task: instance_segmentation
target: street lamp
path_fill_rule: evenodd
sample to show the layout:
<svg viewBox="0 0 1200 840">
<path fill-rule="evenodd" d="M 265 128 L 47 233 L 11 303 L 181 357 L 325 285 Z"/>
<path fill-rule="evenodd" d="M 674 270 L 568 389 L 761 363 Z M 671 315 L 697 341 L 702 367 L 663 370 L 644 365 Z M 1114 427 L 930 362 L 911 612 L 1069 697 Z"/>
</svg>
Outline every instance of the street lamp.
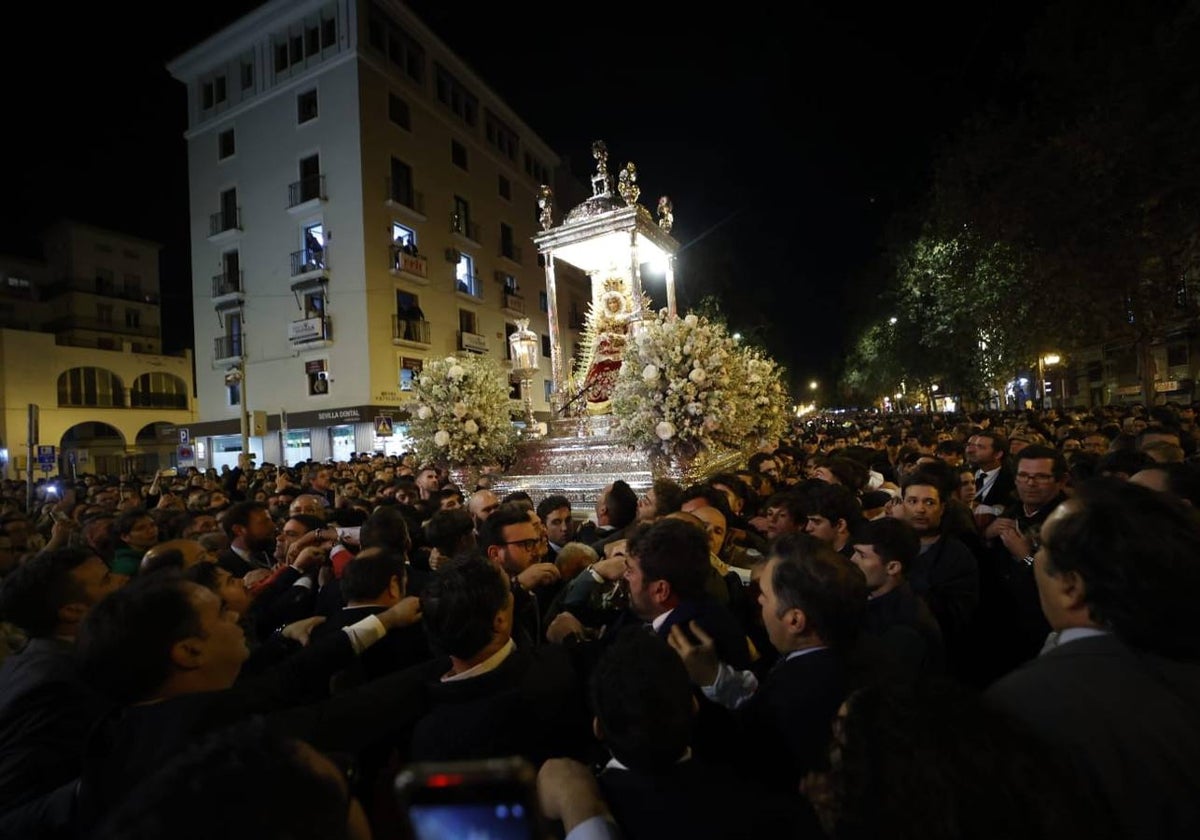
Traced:
<svg viewBox="0 0 1200 840">
<path fill-rule="evenodd" d="M 819 384 L 816 380 L 812 380 L 809 384 L 809 389 L 813 391 L 818 390 Z"/>
<path fill-rule="evenodd" d="M 1045 380 L 1045 375 L 1044 371 L 1045 367 L 1057 365 L 1061 361 L 1061 357 L 1056 353 L 1049 353 L 1038 358 L 1039 386 L 1039 391 L 1041 399 L 1041 409 L 1046 409 Z"/>
<path fill-rule="evenodd" d="M 227 386 L 239 385 L 239 396 L 241 407 L 240 421 L 241 441 L 242 450 L 238 462 L 243 471 L 249 472 L 251 467 L 249 439 L 250 435 L 251 421 L 247 395 L 246 378 L 246 359 L 243 351 L 236 364 L 228 369 L 224 378 Z"/>
<path fill-rule="evenodd" d="M 517 319 L 517 329 L 509 336 L 510 352 L 512 360 L 513 372 L 520 378 L 525 412 L 525 434 L 528 438 L 537 436 L 537 432 L 533 412 L 531 388 L 533 375 L 539 368 L 538 352 L 539 348 L 538 335 L 529 329 L 529 318 Z"/>
<path fill-rule="evenodd" d="M 893 326 L 897 324 L 898 319 L 894 316 L 893 316 L 889 318 L 889 325 Z"/>
</svg>

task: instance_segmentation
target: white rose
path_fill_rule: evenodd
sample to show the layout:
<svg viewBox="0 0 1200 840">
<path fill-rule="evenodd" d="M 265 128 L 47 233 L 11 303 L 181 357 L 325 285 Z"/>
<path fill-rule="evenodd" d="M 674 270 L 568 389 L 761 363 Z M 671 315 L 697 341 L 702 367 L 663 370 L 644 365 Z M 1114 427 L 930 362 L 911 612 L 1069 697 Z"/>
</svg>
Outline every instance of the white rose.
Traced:
<svg viewBox="0 0 1200 840">
<path fill-rule="evenodd" d="M 661 440 L 665 441 L 670 439 L 675 435 L 676 431 L 674 425 L 667 421 L 662 421 L 656 425 L 655 430 L 656 436 Z"/>
<path fill-rule="evenodd" d="M 429 406 L 421 405 L 417 411 L 417 417 L 422 420 L 429 420 L 432 416 L 432 410 Z"/>
<path fill-rule="evenodd" d="M 479 428 L 474 420 L 468 419 L 464 424 L 463 428 L 466 433 L 473 435 L 478 432 Z"/>
<path fill-rule="evenodd" d="M 465 416 L 467 412 L 467 406 L 462 402 L 456 402 L 452 409 L 454 416 L 459 419 Z"/>
<path fill-rule="evenodd" d="M 448 445 L 450 440 L 450 437 L 448 432 L 444 430 L 438 430 L 434 435 L 433 441 L 436 446 L 440 447 L 444 447 Z"/>
<path fill-rule="evenodd" d="M 465 374 L 465 369 L 459 365 L 454 365 L 449 368 L 446 375 L 448 379 L 457 380 L 462 378 Z"/>
<path fill-rule="evenodd" d="M 647 384 L 651 384 L 658 380 L 659 374 L 658 368 L 652 364 L 647 364 L 642 373 L 642 378 Z"/>
<path fill-rule="evenodd" d="M 693 327 L 697 326 L 698 322 L 698 317 L 694 314 L 690 314 L 685 317 L 684 322 L 688 327 Z"/>
<path fill-rule="evenodd" d="M 699 403 L 693 402 L 687 405 L 685 409 L 688 414 L 692 416 L 696 416 L 702 413 L 703 407 Z"/>
<path fill-rule="evenodd" d="M 698 385 L 703 384 L 706 379 L 706 374 L 703 368 L 696 367 L 690 372 L 688 377 L 690 381 Z"/>
</svg>

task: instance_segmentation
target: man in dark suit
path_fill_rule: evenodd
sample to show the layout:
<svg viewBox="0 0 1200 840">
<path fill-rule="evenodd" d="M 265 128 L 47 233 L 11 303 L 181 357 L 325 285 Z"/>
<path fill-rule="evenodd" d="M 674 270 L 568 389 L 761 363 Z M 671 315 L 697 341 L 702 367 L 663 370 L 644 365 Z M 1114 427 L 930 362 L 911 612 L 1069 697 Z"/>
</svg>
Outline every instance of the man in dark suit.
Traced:
<svg viewBox="0 0 1200 840">
<path fill-rule="evenodd" d="M 78 826 L 81 836 L 89 836 L 104 814 L 116 806 L 137 783 L 204 734 L 255 715 L 264 715 L 275 731 L 303 739 L 316 748 L 358 753 L 370 745 L 402 737 L 425 706 L 419 682 L 408 670 L 309 706 L 302 701 L 328 687 L 329 678 L 393 629 L 416 620 L 404 603 L 315 641 L 257 679 L 236 682 L 249 653 L 237 616 L 211 590 L 163 571 L 134 581 L 93 606 L 79 633 L 78 647 L 84 678 L 117 706 L 97 724 L 86 746 L 78 796 Z M 305 640 L 312 624 L 291 629 L 297 641 Z"/>
<path fill-rule="evenodd" d="M 218 556 L 217 563 L 236 577 L 244 577 L 253 569 L 271 569 L 274 564 L 273 552 L 276 546 L 276 528 L 265 505 L 258 502 L 247 501 L 238 503 L 230 507 L 222 518 L 222 527 L 230 541 L 230 549 Z"/>
<path fill-rule="evenodd" d="M 111 573 L 104 561 L 87 550 L 61 549 L 40 554 L 17 567 L 5 580 L 0 591 L 0 618 L 21 628 L 30 639 L 24 648 L 5 659 L 0 673 L 0 836 L 34 838 L 56 826 L 65 825 L 73 806 L 73 781 L 81 771 L 83 746 L 88 732 L 107 706 L 102 698 L 90 690 L 79 676 L 74 653 L 76 631 L 91 607 L 126 582 L 126 578 Z"/>
<path fill-rule="evenodd" d="M 635 521 L 637 514 L 637 495 L 626 482 L 619 480 L 604 488 L 596 502 L 595 513 L 596 519 L 595 523 L 588 522 L 581 526 L 576 535 L 575 540 L 592 546 L 599 554 L 603 554 L 603 545 L 610 540 L 621 538 L 621 532 Z"/>
<path fill-rule="evenodd" d="M 816 837 L 818 833 L 813 815 L 802 796 L 768 793 L 693 754 L 692 750 L 697 708 L 685 666 L 664 641 L 631 628 L 622 633 L 604 653 L 591 676 L 591 689 L 594 732 L 612 754 L 598 780 L 619 825 L 627 837 L 751 838 L 766 837 Z"/>
<path fill-rule="evenodd" d="M 353 624 L 371 615 L 377 615 L 407 600 L 413 613 L 419 613 L 419 599 L 406 595 L 405 561 L 402 554 L 378 548 L 365 548 L 345 565 L 340 584 L 347 605 L 313 630 L 313 638 L 319 638 Z M 340 691 L 426 661 L 431 657 L 423 626 L 417 622 L 390 633 L 366 651 L 349 667 L 334 677 L 334 691 Z"/>
<path fill-rule="evenodd" d="M 565 649 L 559 646 L 518 649 L 513 640 L 514 598 L 508 577 L 490 561 L 468 556 L 447 563 L 429 582 L 421 596 L 422 612 L 432 648 L 443 655 L 418 670 L 428 690 L 430 710 L 415 726 L 411 743 L 411 760 L 457 760 L 522 755 L 536 764 L 552 756 L 579 755 L 588 739 L 586 707 L 583 701 L 582 683 Z"/>
<path fill-rule="evenodd" d="M 793 791 L 808 771 L 824 766 L 831 723 L 846 693 L 841 656 L 853 645 L 861 625 L 867 597 L 866 581 L 858 568 L 809 535 L 784 535 L 773 545 L 771 557 L 760 579 L 762 616 L 771 643 L 781 656 L 761 685 L 753 674 L 720 661 L 714 641 L 694 622 L 689 629 L 699 642 L 692 642 L 679 626 L 672 631 L 669 641 L 683 659 L 691 677 L 709 699 L 735 711 L 743 730 L 742 743 L 749 746 L 746 768 L 773 789 Z"/>
<path fill-rule="evenodd" d="M 976 488 L 973 511 L 977 517 L 989 517 L 994 520 L 1015 498 L 1015 483 L 1012 472 L 1005 463 L 1009 443 L 1000 431 L 988 430 L 976 433 L 968 439 L 965 450 L 967 464 L 975 471 Z"/>
<path fill-rule="evenodd" d="M 1194 617 L 1195 592 L 1200 591 L 1200 533 L 1191 510 L 1164 495 L 1126 482 L 1107 481 L 1082 487 L 1077 496 L 1055 508 L 1045 522 L 1032 564 L 1040 601 L 1052 632 L 1040 656 L 990 687 L 987 697 L 998 707 L 1021 719 L 1055 749 L 1096 794 L 1096 803 L 1126 837 L 1176 839 L 1194 838 L 1200 825 L 1200 629 Z"/>
</svg>

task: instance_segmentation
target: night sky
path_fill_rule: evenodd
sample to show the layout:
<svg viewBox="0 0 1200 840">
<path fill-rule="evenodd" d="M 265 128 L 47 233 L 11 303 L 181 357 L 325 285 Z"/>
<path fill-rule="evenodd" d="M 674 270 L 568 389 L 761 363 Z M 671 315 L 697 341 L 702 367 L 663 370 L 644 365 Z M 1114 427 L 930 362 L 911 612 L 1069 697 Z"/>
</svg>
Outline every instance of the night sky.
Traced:
<svg viewBox="0 0 1200 840">
<path fill-rule="evenodd" d="M 684 244 L 677 275 L 681 308 L 715 293 L 732 328 L 765 343 L 801 382 L 816 377 L 830 385 L 846 342 L 855 306 L 877 288 L 881 239 L 887 224 L 921 200 L 932 157 L 963 119 L 998 90 L 1042 4 L 1028 1 L 851 6 L 844 12 L 808 4 L 715 7 L 722 14 L 670 13 L 648 3 L 471 5 L 468 15 L 460 4 L 421 1 L 410 5 L 543 139 L 587 173 L 592 140 L 606 140 L 612 169 L 634 160 L 645 206 L 666 192 L 675 203 L 675 236 Z M 164 242 L 164 344 L 169 350 L 191 345 L 184 89 L 169 77 L 163 64 L 259 3 L 227 1 L 173 6 L 168 16 L 130 22 L 100 3 L 73 7 L 68 15 L 53 4 L 19 4 L 1 64 L 8 87 L 0 143 L 7 163 L 0 205 L 0 251 L 36 254 L 36 232 L 63 215 Z"/>
</svg>

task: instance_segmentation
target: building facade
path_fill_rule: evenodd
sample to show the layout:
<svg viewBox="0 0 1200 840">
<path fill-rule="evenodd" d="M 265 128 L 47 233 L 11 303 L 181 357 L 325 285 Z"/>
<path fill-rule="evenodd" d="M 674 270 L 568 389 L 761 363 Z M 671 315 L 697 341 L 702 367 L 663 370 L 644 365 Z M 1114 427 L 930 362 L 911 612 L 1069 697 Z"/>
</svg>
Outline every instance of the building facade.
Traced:
<svg viewBox="0 0 1200 840">
<path fill-rule="evenodd" d="M 56 447 L 50 473 L 105 473 L 148 472 L 178 463 L 178 430 L 195 419 L 191 352 L 163 355 L 159 297 L 159 244 L 76 222 L 62 221 L 48 229 L 42 237 L 44 260 L 0 255 L 0 456 L 6 478 L 24 477 L 29 444 Z M 29 405 L 38 406 L 38 440 L 28 441 Z"/>
<path fill-rule="evenodd" d="M 518 318 L 527 317 L 545 349 L 531 395 L 538 413 L 548 412 L 551 377 L 547 309 L 533 238 L 538 186 L 551 181 L 559 159 L 539 138 L 402 4 L 378 0 L 274 1 L 259 8 L 173 61 L 168 69 L 187 89 L 192 258 L 200 420 L 191 430 L 199 466 L 234 464 L 241 447 L 242 414 L 248 414 L 252 449 L 260 463 L 347 458 L 351 452 L 404 450 L 405 407 L 425 360 L 460 352 L 487 353 L 504 359 Z M 576 344 L 589 293 L 581 277 L 560 287 L 559 311 L 569 314 L 564 346 Z M 380 417 L 392 418 L 395 435 L 374 434 Z M 520 415 L 520 384 L 513 383 L 513 411 Z"/>
</svg>

